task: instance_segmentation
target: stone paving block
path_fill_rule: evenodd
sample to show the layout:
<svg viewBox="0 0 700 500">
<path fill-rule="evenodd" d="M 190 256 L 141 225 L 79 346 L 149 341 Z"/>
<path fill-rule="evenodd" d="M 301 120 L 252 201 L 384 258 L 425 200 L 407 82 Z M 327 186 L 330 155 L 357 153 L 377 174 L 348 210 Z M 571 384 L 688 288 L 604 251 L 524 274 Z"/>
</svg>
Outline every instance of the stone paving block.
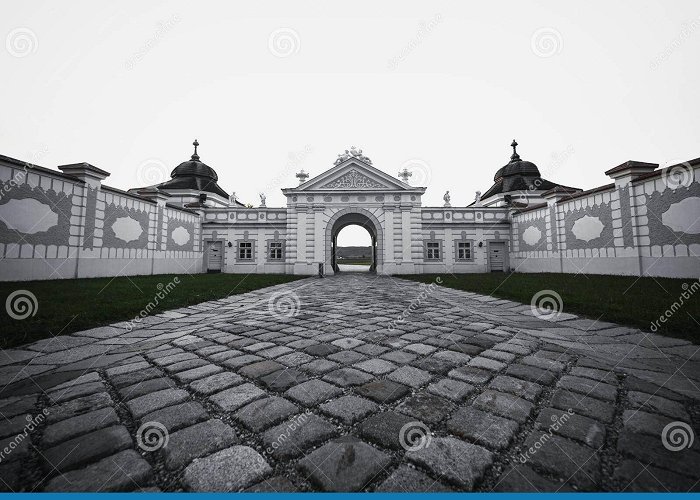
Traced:
<svg viewBox="0 0 700 500">
<path fill-rule="evenodd" d="M 27 436 L 20 440 L 18 440 L 16 435 L 12 435 L 0 440 L 0 450 L 3 454 L 2 463 L 18 461 L 22 461 L 29 454 L 30 448 L 33 445 L 31 441 L 31 436 Z"/>
<path fill-rule="evenodd" d="M 323 381 L 314 379 L 316 380 L 310 380 L 293 387 L 285 392 L 285 395 L 291 399 L 305 406 L 314 406 L 342 393 L 342 389 Z"/>
<path fill-rule="evenodd" d="M 411 365 L 419 369 L 432 373 L 443 375 L 447 374 L 447 373 L 458 365 L 451 361 L 438 358 L 434 356 L 427 357 L 418 359 L 412 362 Z"/>
<path fill-rule="evenodd" d="M 578 366 L 576 366 L 571 369 L 570 374 L 579 377 L 585 377 L 612 385 L 617 385 L 617 378 L 614 372 Z"/>
<path fill-rule="evenodd" d="M 629 391 L 627 395 L 629 402 L 631 408 L 638 409 L 653 413 L 657 413 L 679 420 L 686 422 L 690 422 L 690 418 L 687 412 L 680 403 L 658 396 L 635 391 Z"/>
<path fill-rule="evenodd" d="M 54 446 L 62 442 L 80 435 L 89 433 L 98 429 L 115 425 L 120 423 L 116 413 L 112 407 L 106 407 L 97 410 L 72 417 L 46 426 L 42 436 L 42 446 L 47 447 Z"/>
<path fill-rule="evenodd" d="M 353 349 L 360 353 L 368 356 L 375 357 L 380 355 L 388 351 L 389 349 L 385 347 L 374 344 L 363 344 Z"/>
<path fill-rule="evenodd" d="M 212 419 L 191 426 L 170 434 L 168 444 L 162 448 L 167 469 L 176 470 L 189 464 L 193 459 L 205 456 L 237 443 L 238 438 L 233 428 L 218 419 Z"/>
<path fill-rule="evenodd" d="M 409 397 L 397 406 L 396 410 L 400 412 L 413 417 L 429 424 L 436 424 L 446 418 L 455 409 L 455 405 L 447 400 L 432 394 L 424 392 L 419 392 L 414 395 Z"/>
<path fill-rule="evenodd" d="M 280 476 L 275 476 L 264 480 L 244 490 L 247 493 L 283 493 L 298 492 L 298 489 L 288 478 Z"/>
<path fill-rule="evenodd" d="M 410 392 L 409 388 L 401 384 L 387 380 L 376 380 L 355 388 L 355 391 L 359 394 L 381 404 L 386 404 L 391 403 L 401 398 Z"/>
<path fill-rule="evenodd" d="M 472 385 L 456 380 L 448 378 L 444 378 L 428 386 L 427 391 L 431 393 L 448 399 L 458 403 L 464 400 L 467 396 L 476 391 L 476 388 Z"/>
<path fill-rule="evenodd" d="M 326 358 L 335 362 L 347 365 L 356 363 L 368 358 L 366 356 L 354 351 L 347 351 L 340 351 L 330 355 Z"/>
<path fill-rule="evenodd" d="M 467 490 L 471 490 L 475 482 L 482 478 L 486 470 L 493 461 L 493 454 L 482 447 L 461 441 L 455 438 L 447 437 L 443 438 L 434 438 L 428 446 L 415 451 L 409 451 L 405 454 L 407 459 L 430 470 L 436 477 L 440 477 Z"/>
<path fill-rule="evenodd" d="M 206 396 L 213 394 L 243 383 L 244 379 L 237 374 L 230 372 L 222 372 L 192 382 L 188 385 L 195 393 Z"/>
<path fill-rule="evenodd" d="M 269 359 L 273 359 L 289 353 L 294 351 L 290 348 L 285 346 L 277 346 L 259 351 L 257 354 L 264 357 Z"/>
<path fill-rule="evenodd" d="M 221 362 L 222 365 L 233 370 L 237 370 L 245 366 L 263 359 L 259 356 L 251 354 L 244 354 L 244 355 L 233 357 Z"/>
<path fill-rule="evenodd" d="M 496 349 L 518 355 L 527 355 L 531 353 L 531 348 L 522 345 L 516 344 L 510 341 L 508 342 L 498 343 L 493 346 L 494 349 Z"/>
<path fill-rule="evenodd" d="M 223 363 L 223 362 L 233 358 L 242 356 L 244 353 L 241 351 L 233 349 L 227 349 L 223 351 L 215 354 L 210 354 L 206 356 L 210 361 L 217 363 Z"/>
<path fill-rule="evenodd" d="M 480 385 L 487 383 L 493 376 L 494 373 L 471 366 L 465 366 L 467 367 L 462 367 L 451 370 L 448 374 L 449 377 L 463 381 L 471 384 Z"/>
<path fill-rule="evenodd" d="M 337 432 L 336 427 L 324 419 L 313 414 L 302 413 L 263 433 L 263 441 L 267 452 L 280 459 L 286 459 L 295 457 L 301 454 L 308 448 L 335 436 Z"/>
<path fill-rule="evenodd" d="M 238 370 L 238 373 L 245 377 L 252 379 L 258 379 L 285 368 L 286 366 L 275 361 L 269 360 L 262 361 L 259 361 L 248 365 Z"/>
<path fill-rule="evenodd" d="M 266 395 L 266 393 L 251 383 L 247 383 L 242 385 L 231 388 L 215 394 L 209 397 L 210 401 L 224 411 L 234 411 L 253 401 Z"/>
<path fill-rule="evenodd" d="M 242 347 L 243 351 L 254 353 L 261 350 L 275 346 L 276 344 L 272 342 L 259 342 Z"/>
<path fill-rule="evenodd" d="M 543 357 L 539 357 L 535 355 L 531 355 L 522 358 L 519 362 L 525 365 L 531 366 L 556 373 L 561 373 L 565 368 L 565 364 L 560 362 L 551 360 Z"/>
<path fill-rule="evenodd" d="M 400 351 L 391 351 L 381 355 L 380 358 L 389 361 L 393 362 L 399 365 L 409 363 L 416 359 L 418 356 L 412 353 Z"/>
<path fill-rule="evenodd" d="M 551 385 L 557 378 L 555 373 L 532 366 L 514 363 L 508 366 L 505 373 L 507 375 L 543 385 Z"/>
<path fill-rule="evenodd" d="M 342 350 L 340 348 L 334 345 L 321 343 L 321 344 L 312 345 L 304 349 L 304 352 L 312 356 L 324 357 Z"/>
<path fill-rule="evenodd" d="M 206 377 L 215 374 L 222 372 L 224 369 L 216 365 L 210 364 L 177 373 L 173 377 L 181 383 L 186 384 Z"/>
<path fill-rule="evenodd" d="M 298 468 L 314 483 L 325 491 L 332 491 L 345 492 L 360 491 L 375 479 L 391 461 L 391 457 L 354 437 L 346 436 L 327 443 L 303 458 L 298 463 Z"/>
<path fill-rule="evenodd" d="M 458 410 L 447 423 L 448 430 L 456 436 L 474 441 L 491 449 L 503 449 L 509 445 L 518 429 L 518 423 L 512 420 L 496 416 L 491 413 L 484 412 L 473 407 L 465 407 Z"/>
<path fill-rule="evenodd" d="M 624 410 L 622 419 L 624 428 L 634 433 L 646 434 L 657 437 L 662 435 L 663 429 L 669 424 L 674 421 L 673 419 L 662 415 L 654 414 L 634 409 L 636 410 Z"/>
<path fill-rule="evenodd" d="M 665 492 L 680 492 L 684 493 L 695 492 L 700 492 L 700 483 L 695 479 L 649 465 L 643 464 L 635 460 L 624 460 L 615 470 L 613 478 L 621 491 L 630 492 L 649 492 L 654 493 Z"/>
<path fill-rule="evenodd" d="M 124 387 L 118 390 L 120 396 L 124 401 L 128 401 L 137 397 L 147 394 L 171 388 L 175 388 L 175 382 L 167 377 L 162 377 L 147 380 L 139 383 Z"/>
<path fill-rule="evenodd" d="M 260 381 L 265 387 L 272 391 L 283 392 L 292 387 L 308 380 L 308 377 L 302 372 L 292 368 L 286 368 L 272 373 L 261 378 Z"/>
<path fill-rule="evenodd" d="M 366 439 L 387 448 L 398 450 L 405 449 L 402 445 L 402 438 L 405 446 L 411 446 L 413 443 L 406 443 L 411 436 L 409 429 L 415 427 L 416 418 L 393 411 L 386 411 L 369 417 L 359 424 L 358 429 L 361 436 Z"/>
<path fill-rule="evenodd" d="M 353 365 L 356 368 L 375 375 L 382 375 L 388 373 L 397 368 L 395 364 L 385 360 L 381 359 L 374 358 L 368 360 L 357 363 Z"/>
<path fill-rule="evenodd" d="M 285 365 L 289 367 L 297 367 L 303 364 L 313 361 L 314 359 L 313 357 L 305 353 L 301 352 L 292 352 L 276 359 L 276 361 Z"/>
<path fill-rule="evenodd" d="M 598 399 L 578 394 L 562 389 L 557 389 L 552 396 L 551 405 L 556 408 L 563 410 L 567 410 L 571 409 L 576 413 L 606 423 L 612 422 L 614 414 L 614 407 Z"/>
<path fill-rule="evenodd" d="M 495 349 L 488 349 L 480 353 L 480 357 L 484 357 L 496 360 L 505 363 L 509 363 L 516 359 L 516 355 L 506 351 L 502 351 Z"/>
<path fill-rule="evenodd" d="M 480 356 L 472 358 L 469 362 L 468 365 L 472 367 L 479 368 L 495 372 L 498 372 L 504 369 L 507 365 L 507 364 L 496 360 Z"/>
<path fill-rule="evenodd" d="M 323 359 L 317 359 L 309 363 L 300 366 L 300 369 L 313 374 L 323 374 L 336 369 L 341 366 L 335 362 Z"/>
<path fill-rule="evenodd" d="M 570 492 L 576 491 L 563 482 L 555 481 L 544 477 L 525 465 L 517 465 L 506 470 L 499 476 L 498 481 L 492 491 L 498 492 L 539 493 Z"/>
<path fill-rule="evenodd" d="M 263 398 L 252 402 L 243 407 L 233 415 L 236 419 L 249 429 L 255 432 L 259 432 L 272 426 L 292 415 L 300 411 L 298 406 L 283 398 L 272 396 Z"/>
<path fill-rule="evenodd" d="M 187 371 L 196 368 L 208 365 L 210 363 L 206 360 L 201 358 L 197 358 L 176 363 L 165 366 L 162 368 L 169 374 L 175 374 L 181 372 Z"/>
<path fill-rule="evenodd" d="M 433 346 L 421 343 L 412 343 L 414 344 L 409 344 L 403 347 L 403 350 L 411 352 L 420 355 L 427 355 L 432 353 L 438 349 Z"/>
<path fill-rule="evenodd" d="M 272 473 L 272 469 L 262 456 L 253 449 L 246 446 L 233 446 L 205 458 L 197 459 L 185 469 L 182 482 L 188 490 L 198 492 L 236 492 L 257 482 Z"/>
<path fill-rule="evenodd" d="M 0 465 L 0 478 L 2 479 L 0 482 L 0 492 L 7 493 L 18 492 L 22 486 L 22 483 L 20 475 L 23 470 L 23 468 L 20 461 L 10 461 L 12 462 L 3 461 Z"/>
<path fill-rule="evenodd" d="M 180 362 L 185 361 L 196 359 L 201 359 L 196 354 L 187 352 L 180 352 L 182 353 L 174 354 L 169 356 L 159 357 L 153 358 L 153 362 L 157 365 L 163 367 Z"/>
<path fill-rule="evenodd" d="M 55 469 L 60 472 L 64 472 L 103 458 L 116 453 L 132 446 L 132 439 L 127 430 L 124 426 L 112 426 L 77 437 L 45 450 L 42 455 L 44 461 L 44 468 L 47 472 Z"/>
<path fill-rule="evenodd" d="M 433 377 L 427 372 L 411 366 L 403 366 L 390 373 L 387 377 L 388 379 L 401 384 L 406 385 L 415 389 L 427 384 Z"/>
<path fill-rule="evenodd" d="M 153 472 L 151 466 L 135 450 L 125 450 L 103 459 L 96 463 L 81 469 L 64 473 L 52 479 L 46 484 L 45 491 L 54 492 L 119 492 L 130 491 L 147 486 L 152 483 Z"/>
<path fill-rule="evenodd" d="M 700 479 L 700 454 L 692 449 L 682 449 L 678 451 L 672 451 L 664 447 L 661 439 L 649 439 L 646 435 L 633 433 L 628 430 L 623 430 L 618 437 L 617 450 L 625 456 L 636 459 L 646 464 L 651 464 L 660 468 L 695 478 L 696 480 Z"/>
<path fill-rule="evenodd" d="M 351 425 L 379 409 L 378 405 L 366 399 L 355 396 L 347 395 L 320 405 L 321 411 L 341 421 L 347 425 Z"/>
<path fill-rule="evenodd" d="M 517 457 L 520 462 L 531 464 L 577 485 L 581 488 L 586 490 L 595 489 L 600 483 L 600 461 L 594 449 L 546 432 L 533 431 L 528 437 L 523 445 L 521 454 Z"/>
<path fill-rule="evenodd" d="M 475 399 L 473 405 L 478 408 L 516 421 L 520 423 L 524 423 L 530 415 L 534 407 L 530 402 L 511 394 L 490 390 L 486 390 Z"/>
<path fill-rule="evenodd" d="M 450 492 L 455 490 L 446 486 L 442 483 L 407 465 L 401 465 L 380 485 L 376 488 L 376 492 L 413 493 L 442 492 Z"/>
<path fill-rule="evenodd" d="M 331 344 L 336 346 L 344 350 L 352 349 L 361 345 L 364 344 L 364 341 L 351 337 L 345 337 L 347 338 L 342 338 L 332 341 Z"/>
<path fill-rule="evenodd" d="M 587 378 L 564 375 L 560 379 L 555 386 L 585 395 L 593 397 L 610 402 L 615 402 L 617 395 L 617 387 L 601 382 L 592 380 Z"/>
<path fill-rule="evenodd" d="M 48 408 L 48 414 L 46 417 L 46 421 L 49 425 L 56 422 L 82 414 L 92 410 L 102 408 L 113 404 L 112 400 L 108 393 L 102 392 L 79 398 L 54 406 Z"/>
<path fill-rule="evenodd" d="M 366 383 L 374 379 L 372 375 L 353 368 L 342 368 L 323 375 L 323 380 L 341 387 L 347 387 L 361 385 Z"/>
<path fill-rule="evenodd" d="M 119 389 L 124 387 L 133 385 L 150 379 L 159 378 L 163 376 L 163 372 L 156 368 L 148 368 L 134 372 L 126 373 L 110 377 L 110 382 Z"/>
<path fill-rule="evenodd" d="M 501 392 L 505 392 L 525 399 L 531 402 L 535 401 L 542 391 L 542 386 L 524 380 L 503 375 L 500 375 L 493 379 L 489 385 L 490 388 Z"/>
<path fill-rule="evenodd" d="M 171 433 L 183 428 L 208 419 L 209 415 L 201 404 L 195 401 L 188 401 L 183 403 L 161 409 L 141 417 L 140 422 L 144 424 L 151 422 L 156 422 L 162 424 Z"/>
<path fill-rule="evenodd" d="M 565 411 L 551 408 L 543 408 L 540 412 L 536 421 L 535 429 L 551 431 L 565 437 L 576 440 L 593 448 L 598 449 L 603 446 L 606 434 L 605 425 L 590 418 L 575 414 L 571 414 Z"/>
<path fill-rule="evenodd" d="M 667 387 L 663 387 L 645 380 L 640 379 L 634 376 L 628 375 L 625 379 L 625 384 L 629 391 L 633 391 L 651 394 L 678 402 L 684 401 L 685 397 Z M 663 383 L 666 381 L 662 378 L 659 383 Z"/>
<path fill-rule="evenodd" d="M 49 399 L 52 404 L 59 404 L 76 398 L 89 395 L 100 392 L 104 392 L 106 388 L 103 382 L 100 381 L 94 382 L 77 385 L 51 391 L 48 394 Z"/>
<path fill-rule="evenodd" d="M 147 414 L 165 407 L 177 404 L 189 399 L 189 395 L 186 391 L 179 389 L 166 389 L 132 399 L 127 405 L 134 418 L 138 419 Z"/>
</svg>

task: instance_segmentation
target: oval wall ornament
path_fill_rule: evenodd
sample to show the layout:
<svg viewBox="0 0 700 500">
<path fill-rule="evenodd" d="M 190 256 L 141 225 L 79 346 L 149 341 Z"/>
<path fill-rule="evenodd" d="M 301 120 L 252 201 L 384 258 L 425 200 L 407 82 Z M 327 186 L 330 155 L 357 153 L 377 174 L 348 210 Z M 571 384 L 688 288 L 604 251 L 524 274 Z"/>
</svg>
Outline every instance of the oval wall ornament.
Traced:
<svg viewBox="0 0 700 500">
<path fill-rule="evenodd" d="M 572 232 L 577 239 L 588 242 L 599 237 L 604 229 L 604 225 L 599 218 L 586 215 L 575 221 L 571 229 Z"/>
<path fill-rule="evenodd" d="M 700 212 L 700 197 L 690 197 L 669 206 L 668 210 L 662 214 L 662 223 L 671 229 L 676 232 L 682 232 L 688 234 L 700 234 L 700 218 L 697 217 Z"/>
<path fill-rule="evenodd" d="M 533 246 L 539 242 L 542 236 L 541 230 L 534 226 L 528 226 L 523 233 L 523 238 L 524 242 L 531 246 Z"/>
<path fill-rule="evenodd" d="M 115 235 L 115 237 L 127 243 L 138 240 L 143 232 L 143 229 L 138 221 L 130 217 L 119 217 L 114 222 L 111 227 Z"/>
<path fill-rule="evenodd" d="M 182 246 L 189 242 L 190 238 L 190 233 L 184 226 L 179 226 L 173 230 L 171 236 L 176 245 Z"/>
<path fill-rule="evenodd" d="M 0 218 L 6 224 L 8 228 L 24 234 L 34 234 L 47 231 L 58 224 L 58 214 L 52 210 L 50 206 L 39 201 L 33 198 L 24 198 L 22 199 L 12 199 L 0 206 Z"/>
</svg>

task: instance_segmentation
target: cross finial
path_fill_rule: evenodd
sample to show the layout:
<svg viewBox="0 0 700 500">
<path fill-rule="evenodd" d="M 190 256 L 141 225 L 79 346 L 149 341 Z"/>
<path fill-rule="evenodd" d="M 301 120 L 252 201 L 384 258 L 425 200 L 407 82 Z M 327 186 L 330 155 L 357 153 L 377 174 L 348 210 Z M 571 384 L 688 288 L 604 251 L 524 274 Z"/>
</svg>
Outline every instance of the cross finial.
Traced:
<svg viewBox="0 0 700 500">
<path fill-rule="evenodd" d="M 194 160 L 199 160 L 200 157 L 199 156 L 197 152 L 197 148 L 199 145 L 199 143 L 197 139 L 195 139 L 193 143 L 192 143 L 194 147 L 194 152 L 191 158 Z"/>
<path fill-rule="evenodd" d="M 513 148 L 513 153 L 511 156 L 511 161 L 518 161 L 520 160 L 520 156 L 517 153 L 516 148 L 518 145 L 518 144 L 514 138 L 510 146 Z"/>
<path fill-rule="evenodd" d="M 412 176 L 412 172 L 410 172 L 405 166 L 404 169 L 398 173 L 399 178 L 405 183 L 408 183 L 408 179 Z"/>
</svg>

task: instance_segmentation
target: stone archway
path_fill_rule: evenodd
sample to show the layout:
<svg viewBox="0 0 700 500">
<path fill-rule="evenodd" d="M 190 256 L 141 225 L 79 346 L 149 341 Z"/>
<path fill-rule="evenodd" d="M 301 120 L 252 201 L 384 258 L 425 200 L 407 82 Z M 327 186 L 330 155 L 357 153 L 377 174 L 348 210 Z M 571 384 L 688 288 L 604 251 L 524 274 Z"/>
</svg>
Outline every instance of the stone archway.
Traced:
<svg viewBox="0 0 700 500">
<path fill-rule="evenodd" d="M 383 272 L 383 232 L 382 227 L 379 221 L 372 213 L 367 210 L 359 208 L 347 208 L 340 211 L 333 215 L 326 225 L 325 238 L 325 262 L 324 266 L 328 274 L 336 273 L 338 269 L 335 260 L 335 251 L 337 236 L 341 229 L 349 225 L 358 225 L 365 228 L 369 232 L 372 239 L 373 257 L 370 272 Z"/>
</svg>

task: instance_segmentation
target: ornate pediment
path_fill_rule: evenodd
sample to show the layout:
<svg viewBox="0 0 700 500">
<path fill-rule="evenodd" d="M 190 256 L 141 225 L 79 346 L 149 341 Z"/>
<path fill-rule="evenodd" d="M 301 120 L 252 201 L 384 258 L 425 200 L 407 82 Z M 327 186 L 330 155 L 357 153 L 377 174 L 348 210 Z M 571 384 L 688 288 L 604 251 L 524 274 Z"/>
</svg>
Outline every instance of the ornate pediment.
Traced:
<svg viewBox="0 0 700 500">
<path fill-rule="evenodd" d="M 387 189 L 388 186 L 374 180 L 353 168 L 343 175 L 321 186 L 321 189 Z"/>
</svg>

